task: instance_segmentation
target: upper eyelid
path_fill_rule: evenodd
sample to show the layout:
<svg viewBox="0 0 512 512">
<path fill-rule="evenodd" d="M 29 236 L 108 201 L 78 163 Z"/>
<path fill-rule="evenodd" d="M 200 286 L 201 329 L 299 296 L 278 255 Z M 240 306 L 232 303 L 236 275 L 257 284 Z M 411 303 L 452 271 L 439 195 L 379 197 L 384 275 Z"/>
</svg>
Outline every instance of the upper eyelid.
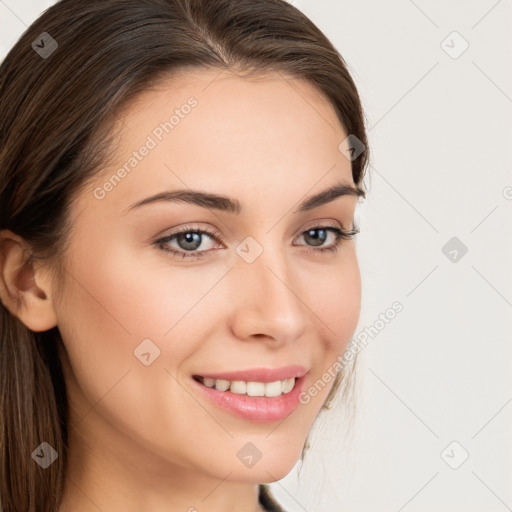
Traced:
<svg viewBox="0 0 512 512">
<path fill-rule="evenodd" d="M 219 242 L 224 240 L 224 238 L 220 232 L 213 228 L 208 228 L 197 226 L 192 224 L 183 226 L 178 228 L 174 231 L 166 235 L 161 236 L 156 239 L 156 241 L 164 239 L 168 239 L 176 236 L 181 233 L 194 232 L 200 232 L 201 234 L 205 234 L 213 238 L 217 238 Z M 313 224 L 308 224 L 307 227 L 296 232 L 295 237 L 300 236 L 311 229 L 326 228 L 332 227 L 344 231 L 350 231 L 352 228 L 346 228 L 341 221 L 323 220 L 313 221 Z M 354 225 L 352 229 L 358 229 Z"/>
</svg>

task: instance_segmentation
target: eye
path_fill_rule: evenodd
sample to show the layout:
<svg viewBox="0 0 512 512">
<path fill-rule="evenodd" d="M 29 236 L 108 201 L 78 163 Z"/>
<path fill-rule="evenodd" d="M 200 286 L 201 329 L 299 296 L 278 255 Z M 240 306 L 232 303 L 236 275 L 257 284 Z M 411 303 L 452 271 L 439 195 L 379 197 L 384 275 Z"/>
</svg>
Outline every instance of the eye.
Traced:
<svg viewBox="0 0 512 512">
<path fill-rule="evenodd" d="M 328 227 L 315 227 L 317 228 L 312 228 L 304 232 L 301 236 L 306 242 L 307 240 L 308 245 L 317 246 L 323 245 L 324 242 L 328 239 L 328 235 L 333 235 L 330 237 L 336 241 L 336 232 L 334 228 Z"/>
<path fill-rule="evenodd" d="M 222 241 L 220 233 L 203 229 L 197 229 L 189 226 L 185 226 L 174 233 L 158 240 L 154 243 L 161 249 L 177 257 L 186 258 L 195 258 L 202 257 L 204 253 L 211 249 L 211 243 L 205 245 L 205 240 L 215 241 L 213 240 Z M 201 246 L 204 250 L 198 250 Z M 173 241 L 176 245 L 172 246 Z"/>
<path fill-rule="evenodd" d="M 311 227 L 300 235 L 299 239 L 302 238 L 306 241 L 309 248 L 308 252 L 317 253 L 322 253 L 325 251 L 332 252 L 336 252 L 340 247 L 342 240 L 349 240 L 354 238 L 359 231 L 358 229 L 346 230 L 334 225 L 316 225 Z M 323 244 L 328 238 L 329 233 L 331 235 L 332 243 L 324 247 Z"/>
<path fill-rule="evenodd" d="M 186 226 L 167 236 L 153 242 L 158 248 L 174 256 L 182 259 L 191 258 L 201 258 L 213 249 L 212 244 L 215 241 L 222 243 L 222 238 L 219 232 L 200 229 Z M 311 227 L 302 233 L 297 240 L 304 239 L 308 248 L 308 252 L 317 253 L 321 253 L 325 251 L 335 252 L 341 244 L 341 240 L 348 240 L 353 238 L 359 231 L 358 229 L 345 230 L 335 225 L 326 225 L 320 224 Z M 332 243 L 324 247 L 325 242 L 329 237 L 331 234 Z"/>
</svg>

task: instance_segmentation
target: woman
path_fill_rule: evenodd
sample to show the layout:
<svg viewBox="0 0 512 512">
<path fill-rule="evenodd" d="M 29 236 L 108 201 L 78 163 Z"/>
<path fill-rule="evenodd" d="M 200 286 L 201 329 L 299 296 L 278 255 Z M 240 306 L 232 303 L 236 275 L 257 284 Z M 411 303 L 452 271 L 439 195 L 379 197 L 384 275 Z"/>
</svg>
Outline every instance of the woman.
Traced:
<svg viewBox="0 0 512 512">
<path fill-rule="evenodd" d="M 354 210 L 361 195 L 368 154 L 362 109 L 356 88 L 340 55 L 316 26 L 297 9 L 281 0 L 62 0 L 46 11 L 22 36 L 0 66 L 0 156 L 1 436 L 0 497 L 3 511 L 187 511 L 281 510 L 265 484 L 283 478 L 303 454 L 308 432 L 317 416 L 350 381 L 350 369 L 339 362 L 359 320 L 360 278 L 354 242 Z"/>
</svg>

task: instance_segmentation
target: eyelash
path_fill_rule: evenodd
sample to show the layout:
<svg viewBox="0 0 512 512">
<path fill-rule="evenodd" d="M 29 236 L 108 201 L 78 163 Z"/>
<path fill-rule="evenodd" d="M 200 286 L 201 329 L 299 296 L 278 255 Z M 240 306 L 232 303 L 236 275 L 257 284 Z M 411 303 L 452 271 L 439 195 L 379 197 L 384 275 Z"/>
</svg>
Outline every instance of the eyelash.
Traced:
<svg viewBox="0 0 512 512">
<path fill-rule="evenodd" d="M 218 242 L 224 243 L 221 236 L 217 231 L 211 231 L 207 229 L 199 229 L 186 226 L 181 228 L 169 235 L 153 242 L 159 249 L 176 257 L 180 257 L 183 259 L 192 258 L 196 259 L 204 257 L 204 254 L 210 251 L 179 251 L 168 248 L 167 243 L 176 238 L 179 234 L 186 233 L 205 234 Z M 344 230 L 334 225 L 325 225 L 315 225 L 302 232 L 300 236 L 305 234 L 309 231 L 320 230 L 326 230 L 334 233 L 336 237 L 332 246 L 315 248 L 311 245 L 308 252 L 331 253 L 337 252 L 341 244 L 342 240 L 352 240 L 360 231 L 358 227 L 350 230 Z"/>
</svg>

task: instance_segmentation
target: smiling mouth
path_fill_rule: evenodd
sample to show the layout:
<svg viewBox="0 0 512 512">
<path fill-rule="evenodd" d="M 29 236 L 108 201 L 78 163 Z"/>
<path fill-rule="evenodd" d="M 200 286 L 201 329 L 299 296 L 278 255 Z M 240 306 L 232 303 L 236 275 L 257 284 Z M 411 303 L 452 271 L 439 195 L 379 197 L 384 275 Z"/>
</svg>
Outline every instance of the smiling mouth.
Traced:
<svg viewBox="0 0 512 512">
<path fill-rule="evenodd" d="M 207 387 L 212 388 L 220 392 L 226 392 L 241 395 L 245 395 L 253 397 L 264 397 L 271 398 L 276 397 L 290 393 L 294 388 L 296 382 L 296 378 L 289 378 L 282 380 L 278 380 L 271 382 L 264 382 L 236 380 L 230 381 L 222 379 L 217 379 L 209 377 L 204 377 L 197 375 L 193 375 L 194 380 Z"/>
</svg>

